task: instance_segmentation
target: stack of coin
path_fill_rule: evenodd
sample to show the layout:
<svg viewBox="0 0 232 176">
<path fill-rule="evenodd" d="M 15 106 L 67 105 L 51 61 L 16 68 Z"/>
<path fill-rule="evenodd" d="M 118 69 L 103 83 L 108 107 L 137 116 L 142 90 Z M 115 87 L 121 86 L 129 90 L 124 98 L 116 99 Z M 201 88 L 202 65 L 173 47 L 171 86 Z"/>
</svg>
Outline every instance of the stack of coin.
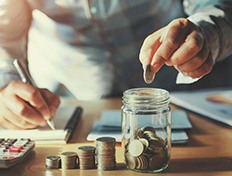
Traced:
<svg viewBox="0 0 232 176">
<path fill-rule="evenodd" d="M 59 169 L 61 165 L 61 160 L 59 156 L 50 156 L 46 157 L 46 167 L 49 169 Z"/>
<path fill-rule="evenodd" d="M 165 141 L 160 137 L 156 134 L 156 132 L 155 128 L 149 126 L 142 128 L 138 129 L 137 134 L 138 135 L 134 138 L 129 140 L 127 144 L 125 146 L 125 159 L 127 167 L 128 167 L 133 170 L 157 170 L 162 168 L 166 166 L 169 159 L 169 155 L 167 145 L 167 141 Z"/>
<path fill-rule="evenodd" d="M 77 164 L 77 153 L 73 152 L 64 152 L 62 153 L 61 154 L 61 165 L 62 167 L 60 168 L 65 169 L 72 169 L 76 168 Z"/>
<path fill-rule="evenodd" d="M 80 146 L 79 148 L 78 146 L 78 151 L 77 151 L 79 158 L 79 165 L 80 169 L 91 169 L 95 168 L 95 147 L 91 146 Z"/>
<path fill-rule="evenodd" d="M 115 144 L 116 142 L 115 138 L 109 137 L 101 137 L 96 139 L 96 144 L 97 164 L 97 168 L 100 170 L 112 170 L 116 168 L 115 150 Z"/>
</svg>

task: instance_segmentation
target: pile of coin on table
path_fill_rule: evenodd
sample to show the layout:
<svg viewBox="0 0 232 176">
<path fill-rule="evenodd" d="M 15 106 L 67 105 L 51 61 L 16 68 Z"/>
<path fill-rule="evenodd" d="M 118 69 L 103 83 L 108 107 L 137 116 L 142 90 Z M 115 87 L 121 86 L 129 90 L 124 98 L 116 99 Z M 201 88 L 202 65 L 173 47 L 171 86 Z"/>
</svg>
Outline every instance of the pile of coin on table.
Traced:
<svg viewBox="0 0 232 176">
<path fill-rule="evenodd" d="M 133 139 L 129 139 L 125 145 L 125 156 L 126 166 L 131 169 L 134 170 L 138 170 L 142 171 L 151 170 L 149 171 L 160 169 L 166 166 L 169 159 L 169 155 L 167 146 L 167 141 L 164 140 L 156 134 L 156 130 L 152 127 L 148 126 L 143 128 L 138 129 L 136 134 L 134 138 Z"/>
<path fill-rule="evenodd" d="M 46 157 L 46 167 L 49 169 L 60 169 L 58 168 L 67 169 L 73 169 L 77 168 L 84 169 L 95 169 L 97 164 L 97 169 L 102 170 L 112 170 L 116 168 L 115 149 L 115 145 L 116 141 L 114 138 L 110 137 L 101 137 L 96 140 L 96 147 L 92 146 L 82 146 L 78 147 L 77 152 L 64 152 L 60 154 L 62 155 L 56 156 L 50 156 Z M 97 160 L 95 163 L 95 155 Z"/>
</svg>

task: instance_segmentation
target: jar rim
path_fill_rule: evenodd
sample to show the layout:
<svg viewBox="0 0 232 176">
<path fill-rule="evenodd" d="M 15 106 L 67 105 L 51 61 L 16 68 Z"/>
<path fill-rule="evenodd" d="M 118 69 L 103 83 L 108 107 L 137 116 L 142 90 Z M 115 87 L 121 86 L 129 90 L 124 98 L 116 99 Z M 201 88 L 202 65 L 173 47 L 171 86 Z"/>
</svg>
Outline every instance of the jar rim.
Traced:
<svg viewBox="0 0 232 176">
<path fill-rule="evenodd" d="M 127 103 L 132 102 L 140 102 L 140 103 L 144 102 L 148 103 L 148 102 L 156 104 L 164 104 L 169 102 L 170 96 L 169 98 L 169 93 L 167 90 L 159 88 L 131 88 L 133 89 L 129 89 L 123 92 L 123 102 L 127 104 Z"/>
</svg>

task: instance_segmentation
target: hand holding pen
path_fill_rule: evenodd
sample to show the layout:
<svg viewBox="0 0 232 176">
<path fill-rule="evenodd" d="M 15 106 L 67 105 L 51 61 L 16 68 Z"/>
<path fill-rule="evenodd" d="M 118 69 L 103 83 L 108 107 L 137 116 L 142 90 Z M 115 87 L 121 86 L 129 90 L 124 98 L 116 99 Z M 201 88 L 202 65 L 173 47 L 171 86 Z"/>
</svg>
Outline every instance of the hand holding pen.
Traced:
<svg viewBox="0 0 232 176">
<path fill-rule="evenodd" d="M 49 126 L 52 130 L 55 130 L 55 127 L 53 121 L 52 122 L 49 107 L 47 104 L 46 98 L 46 94 L 44 95 L 38 91 L 35 91 L 35 97 L 32 97 L 31 101 L 32 103 L 31 105 L 35 107 L 43 116 Z M 17 59 L 15 59 L 14 62 L 13 62 L 22 80 L 22 82 L 27 83 L 28 83 L 34 87 L 35 88 L 37 87 L 33 80 L 31 78 L 29 74 L 25 71 L 23 67 Z M 40 100 L 41 101 L 37 103 L 39 104 L 36 104 L 34 100 L 38 101 L 38 96 Z M 55 106 L 56 108 L 58 107 L 56 106 Z"/>
<path fill-rule="evenodd" d="M 0 126 L 7 129 L 26 129 L 35 128 L 38 126 L 46 126 L 48 121 L 50 117 L 54 117 L 56 110 L 60 103 L 59 97 L 54 94 L 46 89 L 37 88 L 31 85 L 31 83 L 23 83 L 27 81 L 23 80 L 21 81 L 16 80 L 11 82 L 6 86 L 0 89 L 0 102 L 1 100 L 0 107 Z"/>
</svg>

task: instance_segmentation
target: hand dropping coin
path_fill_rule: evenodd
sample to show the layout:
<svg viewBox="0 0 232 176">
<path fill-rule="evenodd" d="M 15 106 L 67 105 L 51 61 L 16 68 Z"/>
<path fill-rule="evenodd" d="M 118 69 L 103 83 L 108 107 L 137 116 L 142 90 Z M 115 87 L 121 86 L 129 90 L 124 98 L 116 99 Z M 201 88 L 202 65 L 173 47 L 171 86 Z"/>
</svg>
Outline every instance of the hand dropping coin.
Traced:
<svg viewBox="0 0 232 176">
<path fill-rule="evenodd" d="M 151 65 L 149 65 L 151 64 L 147 65 L 144 71 L 143 77 L 144 75 L 144 80 L 147 84 L 151 84 L 153 81 L 155 77 L 155 73 L 153 73 L 151 69 Z"/>
</svg>

